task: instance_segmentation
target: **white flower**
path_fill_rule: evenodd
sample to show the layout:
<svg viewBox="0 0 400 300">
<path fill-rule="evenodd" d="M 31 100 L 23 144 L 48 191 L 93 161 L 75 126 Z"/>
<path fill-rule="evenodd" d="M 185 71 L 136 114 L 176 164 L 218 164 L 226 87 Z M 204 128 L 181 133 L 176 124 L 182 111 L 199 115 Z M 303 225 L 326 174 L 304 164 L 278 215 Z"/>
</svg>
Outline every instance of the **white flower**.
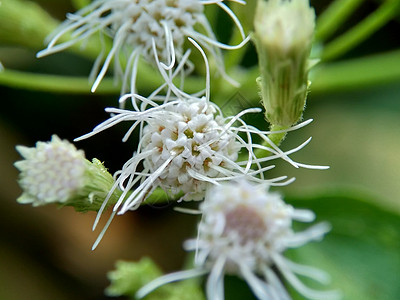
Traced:
<svg viewBox="0 0 400 300">
<path fill-rule="evenodd" d="M 25 160 L 16 162 L 15 166 L 21 171 L 19 183 L 24 192 L 17 200 L 21 203 L 31 203 L 35 206 L 42 205 L 54 202 L 65 202 L 74 196 L 82 189 L 86 182 L 85 174 L 86 168 L 86 161 L 82 150 L 77 150 L 74 145 L 65 140 L 61 140 L 54 134 L 50 142 L 38 142 L 35 147 L 31 148 L 23 146 L 17 146 L 18 152 L 23 156 Z"/>
<path fill-rule="evenodd" d="M 224 117 L 218 106 L 209 101 L 210 93 L 210 80 L 207 61 L 204 52 L 201 52 L 205 59 L 207 72 L 205 96 L 191 95 L 184 92 L 177 88 L 172 81 L 174 75 L 165 71 L 156 58 L 157 65 L 166 83 L 159 88 L 168 86 L 168 95 L 158 95 L 160 88 L 147 98 L 136 94 L 126 94 L 120 98 L 121 103 L 131 97 L 133 110 L 110 108 L 104 109 L 113 116 L 96 127 L 91 132 L 74 140 L 77 141 L 88 138 L 121 122 L 134 122 L 123 138 L 124 143 L 136 128 L 140 128 L 139 139 L 139 144 L 136 152 L 117 174 L 118 178 L 116 182 L 124 192 L 114 209 L 115 212 L 124 201 L 120 214 L 124 213 L 130 209 L 136 209 L 158 186 L 173 195 L 177 195 L 180 191 L 184 193 L 183 200 L 202 199 L 209 183 L 218 185 L 220 181 L 226 181 L 250 175 L 253 181 L 265 182 L 264 173 L 275 166 L 271 165 L 262 167 L 261 163 L 278 158 L 282 158 L 296 167 L 326 169 L 322 166 L 312 166 L 294 162 L 287 155 L 297 151 L 308 143 L 310 139 L 298 147 L 287 152 L 281 150 L 267 137 L 271 132 L 259 130 L 253 126 L 246 124 L 241 118 L 244 114 L 261 112 L 261 108 L 253 108 L 247 109 L 234 116 Z M 269 184 L 278 185 L 287 184 L 292 181 L 280 182 L 288 177 L 283 176 L 268 180 Z M 253 152 L 258 149 L 268 151 L 271 155 L 259 158 Z M 306 125 L 311 121 L 307 121 L 283 131 L 288 132 Z M 241 150 L 247 153 L 245 160 L 237 162 L 238 155 Z M 270 146 L 253 143 L 254 135 Z M 140 172 L 136 171 L 142 162 L 144 169 Z M 128 194 L 135 186 L 135 192 Z M 161 100 L 162 104 L 158 104 L 157 100 Z M 193 44 L 200 49 L 199 45 Z M 137 182 L 141 184 L 136 187 Z"/>
<path fill-rule="evenodd" d="M 234 116 L 225 118 L 218 106 L 209 101 L 210 93 L 210 81 L 207 61 L 204 52 L 200 51 L 205 59 L 207 72 L 205 96 L 189 95 L 177 88 L 172 81 L 175 73 L 167 72 L 156 60 L 161 74 L 166 82 L 159 88 L 168 86 L 168 95 L 158 95 L 159 89 L 146 98 L 136 94 L 125 94 L 120 101 L 132 98 L 133 110 L 106 108 L 106 112 L 112 113 L 112 117 L 95 127 L 93 131 L 75 140 L 76 141 L 90 137 L 121 122 L 134 122 L 122 140 L 126 141 L 135 129 L 139 128 L 139 144 L 135 153 L 115 175 L 116 181 L 110 195 L 118 188 L 123 191 L 121 197 L 114 207 L 113 213 L 94 246 L 95 248 L 107 229 L 115 213 L 122 214 L 129 210 L 136 210 L 158 186 L 175 198 L 182 192 L 181 200 L 200 200 L 204 198 L 205 192 L 209 185 L 217 185 L 221 182 L 248 176 L 254 182 L 268 182 L 272 185 L 287 185 L 295 179 L 284 176 L 266 180 L 263 175 L 275 165 L 263 165 L 263 163 L 279 158 L 284 159 L 296 167 L 323 169 L 327 167 L 306 165 L 292 161 L 288 155 L 304 147 L 310 139 L 298 147 L 286 152 L 279 149 L 267 136 L 272 132 L 262 131 L 246 123 L 240 118 L 247 113 L 258 113 L 262 110 L 258 108 L 247 109 Z M 259 150 L 268 151 L 271 155 L 264 157 L 257 157 L 254 151 Z M 311 122 L 307 121 L 283 131 L 284 132 L 295 130 Z M 108 201 L 106 199 L 94 223 L 94 229 Z M 246 156 L 243 160 L 237 162 L 239 151 Z M 256 137 L 269 146 L 252 142 Z M 162 104 L 155 102 L 160 100 Z M 144 169 L 139 171 L 142 165 Z"/>
<path fill-rule="evenodd" d="M 116 203 L 120 196 L 120 191 L 108 194 L 114 183 L 113 178 L 100 161 L 94 158 L 92 163 L 86 159 L 83 150 L 77 150 L 75 146 L 66 140 L 62 140 L 54 134 L 50 142 L 37 142 L 35 147 L 16 146 L 17 151 L 23 156 L 24 160 L 15 163 L 16 168 L 20 170 L 19 184 L 23 190 L 23 194 L 16 200 L 23 204 L 30 203 L 34 206 L 38 206 L 53 203 L 57 203 L 63 205 L 73 206 L 76 211 L 84 212 L 89 211 L 98 211 L 103 204 L 107 195 L 110 203 Z"/>
<path fill-rule="evenodd" d="M 328 225 L 324 223 L 317 224 L 302 232 L 294 232 L 292 228 L 292 221 L 311 222 L 315 217 L 311 211 L 295 209 L 284 202 L 279 194 L 268 192 L 268 184 L 262 184 L 254 185 L 244 180 L 211 187 L 207 193 L 206 200 L 199 206 L 203 217 L 198 228 L 198 238 L 185 242 L 185 249 L 196 252 L 194 269 L 169 274 L 159 278 L 150 283 L 137 292 L 137 297 L 142 298 L 156 288 L 169 282 L 202 275 L 209 274 L 206 286 L 207 299 L 224 299 L 224 274 L 232 274 L 242 277 L 247 283 L 258 299 L 273 300 L 291 299 L 281 281 L 280 275 L 286 280 L 300 293 L 304 296 L 311 299 L 338 299 L 338 293 L 333 291 L 322 292 L 311 289 L 304 285 L 295 274 L 306 276 L 323 283 L 327 282 L 329 278 L 324 272 L 310 267 L 297 264 L 285 258 L 282 253 L 287 249 L 299 247 L 313 240 L 320 240 L 329 229 Z"/>
<path fill-rule="evenodd" d="M 184 55 L 183 44 L 186 37 L 193 37 L 212 54 L 216 60 L 221 72 L 225 75 L 220 49 L 234 49 L 243 45 L 247 41 L 240 23 L 232 11 L 220 0 L 205 1 L 200 0 L 95 0 L 91 4 L 74 14 L 68 14 L 67 18 L 53 34 L 47 48 L 38 53 L 38 57 L 61 51 L 81 41 L 85 41 L 97 32 L 110 36 L 113 41 L 113 45 L 106 58 L 102 68 L 99 73 L 99 65 L 103 58 L 103 50 L 93 66 L 92 74 L 98 74 L 91 91 L 95 91 L 106 72 L 113 58 L 115 59 L 115 67 L 116 73 L 124 77 L 123 82 L 122 93 L 126 93 L 126 85 L 131 77 L 131 91 L 135 92 L 135 81 L 138 64 L 138 60 L 140 56 L 149 62 L 154 63 L 154 56 L 152 45 L 154 40 L 160 60 L 172 66 L 176 55 L 179 59 Z M 204 6 L 213 3 L 223 9 L 232 19 L 237 26 L 243 38 L 243 42 L 236 46 L 225 45 L 217 41 L 210 25 L 203 12 Z M 127 64 L 123 72 L 119 60 L 121 54 L 127 54 Z M 230 0 L 237 3 L 246 4 L 242 0 Z M 67 37 L 69 41 L 63 41 Z"/>
<path fill-rule="evenodd" d="M 93 131 L 74 140 L 78 141 L 90 137 L 123 121 L 129 121 L 134 122 L 122 140 L 127 140 L 135 128 L 141 128 L 139 136 L 140 141 L 136 152 L 115 175 L 117 176 L 115 188 L 119 188 L 124 191 L 119 201 L 114 208 L 115 212 L 124 203 L 118 214 L 123 214 L 128 210 L 137 208 L 156 188 L 160 187 L 173 196 L 181 192 L 185 193 L 181 200 L 200 200 L 204 198 L 205 191 L 209 184 L 219 185 L 219 181 L 227 181 L 245 176 L 250 176 L 251 180 L 258 182 L 268 182 L 273 185 L 286 185 L 294 180 L 283 176 L 268 180 L 264 178 L 264 173 L 274 167 L 273 165 L 261 166 L 261 163 L 280 158 L 287 161 L 296 167 L 302 167 L 322 169 L 327 167 L 305 165 L 293 161 L 287 156 L 305 146 L 309 140 L 298 147 L 287 152 L 283 152 L 268 139 L 268 133 L 246 124 L 240 118 L 243 114 L 251 112 L 261 112 L 256 108 L 246 110 L 233 117 L 224 118 L 221 112 L 216 105 L 210 102 L 204 97 L 199 98 L 193 97 L 167 102 L 161 105 L 135 94 L 144 104 L 146 100 L 153 107 L 140 111 L 135 111 L 113 108 L 106 108 L 107 112 L 111 113 L 112 117 L 95 127 Z M 254 153 L 255 148 L 270 151 L 270 156 L 258 158 Z M 270 143 L 269 147 L 254 143 L 251 135 L 255 135 L 264 141 Z M 244 161 L 237 161 L 238 155 L 241 150 L 247 154 Z M 308 121 L 289 129 L 294 130 L 309 123 Z M 138 172 L 142 162 L 144 169 Z M 245 138 L 241 137 L 240 133 L 245 133 Z M 243 125 L 234 126 L 236 122 Z"/>
<path fill-rule="evenodd" d="M 171 101 L 161 105 L 146 100 L 154 106 L 142 111 L 134 111 L 112 108 L 105 109 L 114 115 L 98 126 L 90 133 L 76 140 L 84 139 L 123 121 L 134 121 L 123 141 L 127 140 L 133 130 L 138 127 L 143 129 L 139 135 L 140 141 L 136 152 L 115 175 L 116 182 L 110 193 L 119 187 L 123 192 L 114 209 L 113 217 L 116 212 L 122 214 L 129 210 L 136 210 L 156 188 L 160 187 L 173 197 L 183 191 L 182 200 L 200 200 L 204 198 L 205 192 L 209 185 L 219 185 L 219 181 L 225 181 L 249 175 L 255 181 L 265 181 L 264 173 L 275 166 L 271 165 L 262 168 L 260 163 L 278 158 L 282 158 L 297 166 L 285 153 L 271 143 L 271 148 L 252 143 L 251 135 L 255 132 L 260 136 L 267 139 L 266 135 L 247 125 L 233 126 L 236 120 L 244 123 L 239 116 L 247 112 L 259 112 L 259 109 L 250 109 L 234 117 L 224 118 L 216 105 L 203 98 L 193 98 Z M 272 155 L 259 159 L 255 157 L 252 149 L 257 147 L 270 151 Z M 266 181 L 274 185 L 286 185 L 294 179 L 284 180 L 288 177 L 283 176 Z M 248 151 L 247 160 L 240 162 L 236 162 L 240 150 Z M 249 136 L 246 142 L 239 134 L 244 131 Z M 104 208 L 99 211 L 94 227 L 95 227 Z M 106 199 L 103 206 L 108 205 Z M 256 166 L 256 171 L 250 168 Z M 142 98 L 143 103 L 147 98 Z"/>
<path fill-rule="evenodd" d="M 225 168 L 230 171 L 235 167 L 230 163 L 236 161 L 241 146 L 230 133 L 224 131 L 225 120 L 220 115 L 216 115 L 216 108 L 212 105 L 207 105 L 207 101 L 203 98 L 198 100 L 179 101 L 173 105 L 165 107 L 158 117 L 155 115 L 147 121 L 141 143 L 143 153 L 148 151 L 149 155 L 144 161 L 144 168 L 152 173 L 161 168 L 167 163 L 165 171 L 161 172 L 157 180 L 159 186 L 171 191 L 173 195 L 177 194 L 181 191 L 186 195 L 185 199 L 203 199 L 207 184 L 214 178 L 223 177 L 217 167 Z"/>
</svg>

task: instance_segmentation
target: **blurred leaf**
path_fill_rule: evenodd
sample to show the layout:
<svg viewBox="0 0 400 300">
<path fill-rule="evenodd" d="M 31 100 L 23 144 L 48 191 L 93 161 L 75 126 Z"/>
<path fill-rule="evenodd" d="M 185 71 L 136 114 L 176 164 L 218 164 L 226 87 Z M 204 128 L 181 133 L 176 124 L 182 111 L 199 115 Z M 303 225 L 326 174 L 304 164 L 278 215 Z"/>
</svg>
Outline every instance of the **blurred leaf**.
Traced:
<svg viewBox="0 0 400 300">
<path fill-rule="evenodd" d="M 125 295 L 129 296 L 133 298 L 138 289 L 140 289 L 141 286 L 162 275 L 160 270 L 151 259 L 147 258 L 143 258 L 140 262 L 136 263 L 123 261 L 118 261 L 116 264 L 116 270 L 112 271 L 108 273 L 108 277 L 111 282 L 110 286 L 106 290 L 106 294 L 109 296 L 118 296 Z"/>
<path fill-rule="evenodd" d="M 314 266 L 323 269 L 331 275 L 334 288 L 339 289 L 343 292 L 343 299 L 359 300 L 378 299 L 398 299 L 400 288 L 398 282 L 400 271 L 400 218 L 397 214 L 384 210 L 377 206 L 366 202 L 366 197 L 361 195 L 353 195 L 334 194 L 330 195 L 322 195 L 307 199 L 303 198 L 292 198 L 288 201 L 297 207 L 306 207 L 314 211 L 319 221 L 326 220 L 332 224 L 332 230 L 321 243 L 310 244 L 295 250 L 288 251 L 289 256 L 297 262 Z"/>
<path fill-rule="evenodd" d="M 2 0 L 0 8 L 0 42 L 15 45 L 21 45 L 26 47 L 30 47 L 34 49 L 41 48 L 43 45 L 43 41 L 48 34 L 56 27 L 57 23 L 52 17 L 37 4 L 31 1 L 9 0 Z"/>
<path fill-rule="evenodd" d="M 397 0 L 386 0 L 372 13 L 367 17 L 345 33 L 326 45 L 323 51 L 321 59 L 325 61 L 328 60 L 332 60 L 344 54 L 364 41 L 381 28 L 391 20 L 399 15 L 400 2 Z"/>
<path fill-rule="evenodd" d="M 42 74 L 24 72 L 6 69 L 0 73 L 0 85 L 11 87 L 18 89 L 23 89 L 37 91 L 43 91 L 57 93 L 80 94 L 89 94 L 91 85 L 87 77 L 78 77 Z M 118 86 L 114 84 L 113 79 L 104 79 L 97 92 L 99 94 L 118 94 L 119 88 Z"/>
<path fill-rule="evenodd" d="M 311 87 L 312 93 L 325 92 L 329 92 L 341 90 L 353 90 L 367 86 L 373 86 L 390 82 L 398 82 L 400 79 L 400 70 L 398 67 L 400 60 L 400 51 L 397 50 L 392 51 L 344 61 L 319 65 L 315 68 L 313 76 L 314 78 Z"/>
<path fill-rule="evenodd" d="M 106 294 L 109 296 L 120 296 L 124 295 L 135 299 L 135 294 L 141 287 L 162 275 L 162 273 L 158 266 L 149 258 L 146 257 L 137 262 L 118 261 L 116 264 L 116 270 L 109 272 L 108 277 L 111 282 L 110 286 L 106 289 Z M 153 300 L 203 300 L 204 298 L 199 286 L 195 280 L 187 280 L 176 283 L 168 284 L 160 287 L 147 295 L 144 299 Z"/>
<path fill-rule="evenodd" d="M 83 8 L 84 7 L 89 5 L 90 4 L 90 0 L 71 0 L 72 5 L 78 10 Z"/>
<path fill-rule="evenodd" d="M 318 16 L 315 37 L 317 41 L 323 41 L 327 39 L 344 23 L 349 19 L 354 11 L 359 8 L 360 4 L 362 4 L 363 0 L 335 0 L 330 3 L 328 8 L 320 15 Z"/>
</svg>

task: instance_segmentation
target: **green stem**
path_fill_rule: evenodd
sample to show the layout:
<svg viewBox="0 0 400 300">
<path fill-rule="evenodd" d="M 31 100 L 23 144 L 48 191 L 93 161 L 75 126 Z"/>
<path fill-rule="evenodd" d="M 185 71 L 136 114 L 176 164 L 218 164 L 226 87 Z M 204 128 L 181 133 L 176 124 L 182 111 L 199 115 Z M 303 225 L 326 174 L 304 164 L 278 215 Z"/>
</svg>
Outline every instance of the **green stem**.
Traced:
<svg viewBox="0 0 400 300">
<path fill-rule="evenodd" d="M 167 194 L 163 189 L 159 188 L 158 188 L 143 202 L 143 206 L 144 205 L 165 204 L 166 203 L 179 200 L 183 195 L 184 197 L 184 193 L 179 193 L 172 198 L 169 196 Z"/>
<path fill-rule="evenodd" d="M 383 54 L 373 55 L 365 57 L 346 61 L 320 65 L 316 67 L 312 74 L 312 79 L 311 90 L 312 96 L 316 93 L 355 89 L 363 87 L 399 81 L 400 79 L 400 50 L 389 52 Z"/>
<path fill-rule="evenodd" d="M 270 138 L 270 139 L 275 145 L 279 147 L 282 142 L 286 136 L 288 134 L 285 132 L 283 133 L 273 133 L 267 136 Z M 278 131 L 288 129 L 288 128 L 280 126 L 274 125 L 271 126 L 271 131 Z"/>
<path fill-rule="evenodd" d="M 75 77 L 54 75 L 30 73 L 6 69 L 2 72 L 0 72 L 0 85 L 3 85 L 14 88 L 57 93 L 82 94 L 86 94 L 90 92 L 91 85 L 86 77 Z M 104 79 L 96 92 L 98 94 L 119 94 L 119 87 L 115 86 L 112 79 Z"/>
<path fill-rule="evenodd" d="M 31 73 L 13 70 L 7 68 L 0 72 L 0 85 L 7 86 L 13 88 L 56 93 L 81 94 L 86 94 L 90 93 L 91 83 L 89 82 L 87 77 L 76 77 L 56 75 Z M 142 63 L 137 82 L 141 89 L 148 90 L 153 90 L 159 87 L 162 83 L 161 77 L 156 75 L 154 70 L 149 66 Z M 114 80 L 111 78 L 104 78 L 96 91 L 96 94 L 119 94 L 120 90 L 120 86 L 118 84 L 114 84 Z M 195 77 L 185 78 L 185 90 L 189 92 L 197 92 L 203 88 L 200 81 Z"/>
<path fill-rule="evenodd" d="M 318 42 L 322 42 L 329 38 L 349 17 L 360 5 L 364 0 L 334 0 L 324 12 L 318 16 L 317 20 L 315 38 Z"/>
<path fill-rule="evenodd" d="M 288 133 L 274 133 L 267 135 L 271 142 L 273 142 L 278 148 L 282 142 L 285 138 L 287 134 Z M 257 149 L 254 151 L 254 155 L 258 158 L 266 157 L 271 155 L 272 153 L 269 151 L 261 149 Z M 283 127 L 271 125 L 270 131 L 278 131 L 288 129 Z M 267 147 L 271 148 L 271 144 L 267 141 L 263 141 L 261 145 Z M 246 160 L 247 158 L 247 154 L 244 154 L 240 156 L 240 160 Z"/>
<path fill-rule="evenodd" d="M 400 50 L 339 62 L 323 64 L 317 65 L 311 73 L 312 82 L 311 89 L 312 94 L 343 90 L 347 90 L 356 89 L 362 87 L 382 84 L 400 80 Z M 55 75 L 35 74 L 6 69 L 0 73 L 0 85 L 38 91 L 45 91 L 59 93 L 82 94 L 88 94 L 90 91 L 90 85 L 86 77 L 72 77 Z M 256 66 L 244 72 L 234 68 L 232 73 L 242 84 L 240 90 L 240 94 L 251 103 L 258 106 L 259 102 L 258 90 L 255 83 L 257 76 L 259 76 L 259 68 Z M 212 100 L 221 106 L 237 92 L 238 90 L 228 84 L 221 84 L 220 89 L 212 91 Z M 137 77 L 143 87 L 151 90 L 158 86 L 162 81 L 154 77 L 154 72 L 142 68 L 139 72 L 141 75 Z M 119 94 L 119 87 L 113 85 L 113 79 L 105 78 L 100 85 L 95 94 Z M 201 90 L 204 86 L 204 82 L 192 76 L 185 79 L 185 90 L 193 92 Z"/>
<path fill-rule="evenodd" d="M 399 13 L 400 1 L 396 0 L 386 0 L 380 7 L 351 29 L 328 44 L 324 49 L 322 55 L 322 60 L 325 61 L 334 59 L 344 54 L 359 44 L 382 27 L 395 16 Z"/>
</svg>

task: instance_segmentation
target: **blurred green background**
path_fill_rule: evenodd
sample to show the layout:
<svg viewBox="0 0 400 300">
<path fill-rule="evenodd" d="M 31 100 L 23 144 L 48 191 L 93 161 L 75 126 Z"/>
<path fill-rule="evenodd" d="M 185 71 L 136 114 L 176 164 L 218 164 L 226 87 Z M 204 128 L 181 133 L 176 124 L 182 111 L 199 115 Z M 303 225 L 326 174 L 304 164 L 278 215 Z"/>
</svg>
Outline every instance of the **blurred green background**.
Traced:
<svg viewBox="0 0 400 300">
<path fill-rule="evenodd" d="M 65 52 L 40 59 L 35 59 L 35 53 L 42 48 L 45 32 L 41 35 L 32 29 L 29 15 L 16 16 L 4 13 L 10 2 L 21 2 L 28 11 L 31 2 L 35 2 L 50 15 L 39 19 L 45 24 L 48 16 L 63 21 L 66 13 L 75 11 L 74 4 L 67 0 L 49 1 L 43 0 L 31 1 L 7 0 L 0 7 L 0 59 L 6 70 L 0 77 L 0 92 L 2 103 L 0 111 L 0 204 L 2 215 L 0 219 L 1 232 L 0 245 L 0 299 L 104 299 L 103 290 L 108 284 L 106 272 L 112 270 L 117 259 L 136 260 L 145 255 L 151 256 L 166 272 L 181 268 L 184 255 L 181 245 L 183 240 L 194 235 L 197 218 L 172 211 L 170 204 L 158 207 L 144 207 L 137 211 L 116 218 L 99 247 L 93 252 L 89 249 L 99 233 L 90 231 L 96 213 L 78 214 L 71 208 L 58 209 L 54 206 L 35 208 L 19 205 L 15 200 L 21 192 L 17 184 L 18 174 L 12 163 L 20 159 L 15 150 L 17 143 L 33 147 L 36 141 L 47 141 L 55 133 L 69 141 L 87 132 L 107 117 L 103 107 L 117 105 L 118 91 L 91 94 L 88 87 L 85 93 L 43 91 L 10 84 L 2 77 L 9 69 L 38 74 L 86 77 L 90 72 L 92 60 L 71 52 Z M 313 164 L 329 165 L 331 169 L 323 171 L 296 169 L 280 161 L 271 173 L 271 177 L 279 175 L 296 176 L 294 184 L 279 189 L 293 205 L 314 209 L 321 220 L 329 220 L 333 226 L 333 231 L 324 242 L 289 253 L 299 260 L 327 270 L 333 277 L 332 287 L 342 289 L 346 299 L 397 299 L 400 292 L 400 221 L 400 154 L 400 70 L 400 55 L 400 27 L 398 11 L 373 33 L 340 55 L 324 61 L 311 72 L 312 84 L 304 119 L 315 119 L 309 126 L 290 133 L 282 145 L 282 149 L 290 149 L 312 136 L 312 142 L 304 149 L 292 156 L 296 161 Z M 95 157 L 104 162 L 112 174 L 133 154 L 135 142 L 121 143 L 125 126 L 113 128 L 90 139 L 77 143 L 77 147 L 85 150 L 88 159 Z M 398 1 L 348 0 L 334 2 L 353 3 L 356 7 L 349 18 L 323 42 L 327 45 L 369 16 L 383 4 Z M 217 81 L 212 95 L 219 104 L 238 95 L 248 103 L 258 104 L 255 82 L 245 83 L 243 89 L 225 88 Z M 250 45 L 241 65 L 249 71 L 255 63 L 254 48 Z M 249 7 L 241 12 L 246 30 L 251 28 L 251 8 L 254 3 L 249 0 Z M 322 14 L 333 1 L 312 1 L 318 15 Z M 236 285 L 227 279 L 228 299 L 248 299 L 232 291 Z M 221 21 L 214 24 L 221 39 L 227 39 L 225 24 Z M 386 63 L 370 63 L 375 54 Z M 261 117 L 258 126 L 267 126 Z"/>
</svg>

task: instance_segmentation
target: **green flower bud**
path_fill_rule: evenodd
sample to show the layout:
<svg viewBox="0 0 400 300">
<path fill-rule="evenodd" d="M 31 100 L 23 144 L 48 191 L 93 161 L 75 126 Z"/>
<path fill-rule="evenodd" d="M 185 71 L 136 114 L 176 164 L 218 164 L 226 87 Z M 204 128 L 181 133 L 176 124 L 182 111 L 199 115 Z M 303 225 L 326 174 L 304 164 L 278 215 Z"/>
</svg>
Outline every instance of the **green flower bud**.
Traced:
<svg viewBox="0 0 400 300">
<path fill-rule="evenodd" d="M 35 147 L 16 146 L 16 149 L 24 159 L 15 163 L 15 167 L 20 170 L 19 184 L 23 190 L 23 194 L 16 200 L 23 204 L 30 203 L 34 206 L 38 206 L 53 203 L 57 203 L 63 206 L 72 206 L 78 211 L 99 210 L 104 200 L 114 184 L 114 179 L 99 160 L 95 159 L 91 162 L 86 159 L 83 151 L 76 149 L 74 145 L 53 135 L 50 142 L 38 142 Z M 116 203 L 120 195 L 120 191 L 116 190 L 110 197 L 109 205 Z"/>
<path fill-rule="evenodd" d="M 273 127 L 279 129 L 287 128 L 297 123 L 301 118 L 307 95 L 308 83 L 308 72 L 311 66 L 309 58 L 315 26 L 315 12 L 310 6 L 308 0 L 258 0 L 254 24 L 254 31 L 253 38 L 258 52 L 261 75 L 256 81 L 260 87 L 263 104 L 266 110 L 266 117 Z"/>
</svg>

